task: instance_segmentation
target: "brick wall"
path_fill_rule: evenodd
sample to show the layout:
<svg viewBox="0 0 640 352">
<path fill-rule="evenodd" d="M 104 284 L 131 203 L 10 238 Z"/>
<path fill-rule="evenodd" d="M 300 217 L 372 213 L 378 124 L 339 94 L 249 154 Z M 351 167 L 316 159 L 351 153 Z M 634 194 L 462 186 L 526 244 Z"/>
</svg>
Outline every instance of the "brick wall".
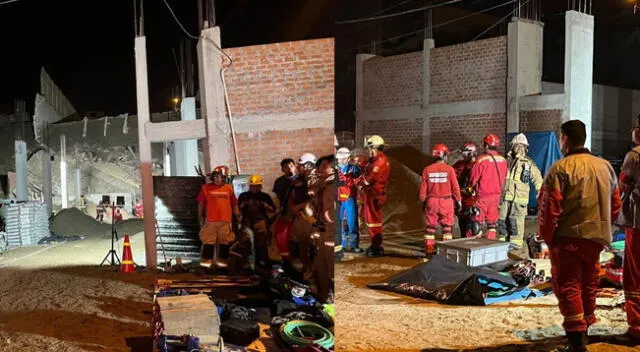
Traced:
<svg viewBox="0 0 640 352">
<path fill-rule="evenodd" d="M 422 101 L 422 52 L 414 52 L 412 53 L 387 57 L 374 57 L 364 62 L 363 70 L 364 78 L 364 107 L 368 109 L 377 108 L 399 107 L 421 105 Z"/>
<path fill-rule="evenodd" d="M 363 131 L 364 135 L 378 134 L 384 138 L 385 142 L 392 147 L 396 147 L 408 145 L 420 150 L 422 149 L 423 125 L 422 120 L 418 119 L 411 120 L 409 119 L 397 120 L 373 121 L 365 121 L 363 125 Z"/>
<path fill-rule="evenodd" d="M 559 131 L 562 121 L 562 110 L 538 110 L 534 111 L 520 111 L 520 129 L 525 132 L 557 131 Z"/>
<path fill-rule="evenodd" d="M 506 97 L 507 61 L 507 36 L 493 38 L 456 45 L 431 49 L 431 88 L 430 103 L 448 103 L 462 101 L 498 98 Z"/>
<path fill-rule="evenodd" d="M 506 136 L 506 114 L 486 114 L 484 115 L 447 116 L 433 117 L 430 119 L 431 143 L 433 145 L 440 143 L 444 143 L 451 149 L 457 148 L 468 142 L 473 142 L 481 146 L 483 138 L 490 133 L 498 135 L 504 143 Z"/>
<path fill-rule="evenodd" d="M 334 110 L 334 39 L 324 39 L 281 43 L 224 49 L 233 59 L 233 65 L 224 73 L 233 115 L 237 117 L 325 110 Z"/>
<path fill-rule="evenodd" d="M 237 134 L 236 137 L 242 174 L 260 173 L 264 179 L 264 189 L 270 191 L 276 178 L 281 175 L 280 166 L 280 161 L 285 158 L 292 158 L 296 160 L 304 153 L 309 152 L 319 157 L 326 155 L 333 154 L 333 129 L 321 128 L 315 128 L 290 131 L 271 131 L 256 133 Z"/>
<path fill-rule="evenodd" d="M 225 75 L 233 118 L 244 117 L 256 118 L 256 133 L 238 133 L 236 137 L 242 174 L 258 173 L 263 176 L 266 190 L 271 190 L 274 180 L 281 175 L 279 163 L 282 159 L 289 157 L 297 160 L 304 152 L 310 152 L 319 157 L 333 153 L 333 128 L 304 128 L 304 122 L 300 122 L 299 130 L 278 130 L 260 131 L 260 118 L 267 115 L 316 113 L 334 111 L 334 40 L 324 39 L 281 43 L 226 49 L 235 62 Z M 236 164 L 232 153 L 231 167 Z"/>
</svg>

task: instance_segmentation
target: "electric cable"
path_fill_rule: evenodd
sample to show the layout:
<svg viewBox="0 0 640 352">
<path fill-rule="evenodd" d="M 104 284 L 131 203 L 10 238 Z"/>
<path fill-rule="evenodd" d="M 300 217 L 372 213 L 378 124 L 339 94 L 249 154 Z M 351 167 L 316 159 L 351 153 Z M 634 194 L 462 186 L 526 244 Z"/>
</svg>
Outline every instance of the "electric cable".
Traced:
<svg viewBox="0 0 640 352">
<path fill-rule="evenodd" d="M 455 18 L 451 20 L 432 26 L 431 29 L 434 29 L 472 17 L 513 3 L 519 0 L 509 0 L 506 2 L 498 5 L 467 15 Z M 371 44 L 364 45 L 354 48 L 338 53 L 340 55 L 355 51 L 369 47 L 374 44 L 380 44 L 386 42 L 395 40 L 403 37 L 420 33 L 426 30 L 424 28 L 419 30 L 407 33 L 392 37 L 379 41 L 375 42 Z"/>
<path fill-rule="evenodd" d="M 21 0 L 8 0 L 0 2 L 0 5 L 3 5 L 12 3 L 20 1 Z"/>
<path fill-rule="evenodd" d="M 339 21 L 335 22 L 335 24 L 349 24 L 370 21 L 389 18 L 409 14 L 419 12 L 436 8 L 460 2 L 463 0 L 449 0 L 449 1 L 442 3 L 434 5 L 425 6 L 420 8 L 389 14 L 370 17 Z"/>
<path fill-rule="evenodd" d="M 334 336 L 329 330 L 318 324 L 312 322 L 301 320 L 293 320 L 283 324 L 280 328 L 280 334 L 284 341 L 291 346 L 298 346 L 305 347 L 312 344 L 316 344 L 328 349 L 334 345 Z"/>
<path fill-rule="evenodd" d="M 233 143 L 234 155 L 236 163 L 236 169 L 238 176 L 241 172 L 236 139 L 235 130 L 231 113 L 230 102 L 228 96 L 228 92 L 224 75 L 225 71 L 233 65 L 233 60 L 219 45 L 209 38 L 205 36 L 198 37 L 193 35 L 187 31 L 174 12 L 167 0 L 163 0 L 163 1 L 174 19 L 184 33 L 189 37 L 195 40 L 203 39 L 211 44 L 229 60 L 228 64 L 223 66 L 220 72 L 222 83 L 226 108 L 231 130 L 231 135 Z"/>
<path fill-rule="evenodd" d="M 505 20 L 514 15 L 514 13 L 520 9 L 523 6 L 530 2 L 532 0 L 527 0 L 519 6 L 515 8 L 509 13 L 507 15 L 500 19 L 484 31 L 473 38 L 471 41 L 475 41 L 476 40 L 499 24 L 503 22 Z"/>
</svg>

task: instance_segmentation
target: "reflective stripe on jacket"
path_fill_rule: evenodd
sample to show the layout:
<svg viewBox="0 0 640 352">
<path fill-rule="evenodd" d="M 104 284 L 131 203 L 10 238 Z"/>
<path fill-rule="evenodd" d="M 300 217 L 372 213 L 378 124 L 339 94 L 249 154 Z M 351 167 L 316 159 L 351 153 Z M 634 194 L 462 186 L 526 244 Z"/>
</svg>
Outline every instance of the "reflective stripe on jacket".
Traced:
<svg viewBox="0 0 640 352">
<path fill-rule="evenodd" d="M 520 204 L 529 204 L 530 186 L 530 182 L 534 185 L 536 192 L 539 192 L 542 186 L 543 179 L 540 171 L 533 160 L 526 156 L 522 158 L 516 158 L 510 162 L 504 186 L 504 201 L 508 201 Z M 523 180 L 523 177 L 527 178 L 526 174 L 528 174 L 528 179 Z"/>
<path fill-rule="evenodd" d="M 620 194 L 615 172 L 609 162 L 593 155 L 586 149 L 580 149 L 569 154 L 564 158 L 555 162 L 550 169 L 544 179 L 543 186 L 538 199 L 539 213 L 538 219 L 539 231 L 546 243 L 552 244 L 555 236 L 589 239 L 608 246 L 611 242 L 612 219 L 617 218 L 621 208 Z"/>
</svg>

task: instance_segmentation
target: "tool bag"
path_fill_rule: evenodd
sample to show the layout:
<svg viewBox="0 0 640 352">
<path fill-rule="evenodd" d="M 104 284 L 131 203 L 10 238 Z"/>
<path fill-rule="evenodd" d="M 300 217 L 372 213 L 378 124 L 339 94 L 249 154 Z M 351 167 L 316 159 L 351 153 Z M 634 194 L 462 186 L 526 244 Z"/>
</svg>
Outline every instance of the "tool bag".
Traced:
<svg viewBox="0 0 640 352">
<path fill-rule="evenodd" d="M 236 318 L 229 318 L 222 323 L 220 327 L 220 333 L 224 341 L 236 345 L 247 346 L 260 337 L 260 331 L 258 323 L 255 321 Z"/>
</svg>

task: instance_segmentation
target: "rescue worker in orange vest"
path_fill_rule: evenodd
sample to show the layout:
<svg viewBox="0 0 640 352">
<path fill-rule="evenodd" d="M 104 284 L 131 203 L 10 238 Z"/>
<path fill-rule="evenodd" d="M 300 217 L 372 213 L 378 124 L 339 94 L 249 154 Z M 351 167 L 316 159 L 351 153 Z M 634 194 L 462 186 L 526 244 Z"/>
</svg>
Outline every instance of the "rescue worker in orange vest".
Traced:
<svg viewBox="0 0 640 352">
<path fill-rule="evenodd" d="M 497 152 L 500 142 L 499 137 L 493 134 L 489 134 L 484 139 L 485 154 L 479 157 L 473 167 L 471 173 L 471 184 L 476 193 L 476 203 L 479 213 L 476 217 L 476 221 L 481 224 L 486 224 L 487 231 L 486 238 L 494 240 L 498 238 L 497 233 L 497 224 L 499 216 L 499 209 L 503 186 L 507 172 L 507 160 Z"/>
<path fill-rule="evenodd" d="M 454 168 L 446 164 L 446 160 L 449 150 L 447 146 L 443 144 L 437 144 L 432 151 L 432 155 L 437 158 L 436 162 L 426 167 L 423 171 L 422 176 L 422 180 L 419 197 L 425 211 L 425 222 L 427 225 L 424 244 L 426 254 L 431 254 L 435 253 L 435 234 L 439 224 L 442 228 L 443 236 L 443 241 L 451 240 L 454 221 L 454 210 L 461 208 L 461 197 L 460 190 Z"/>
<path fill-rule="evenodd" d="M 373 134 L 366 139 L 365 147 L 368 148 L 370 159 L 362 174 L 356 181 L 356 185 L 363 190 L 364 198 L 364 215 L 372 245 L 366 251 L 367 256 L 372 257 L 384 255 L 383 242 L 383 223 L 382 208 L 387 199 L 386 190 L 389 179 L 390 169 L 389 161 L 383 151 L 386 145 L 382 137 Z"/>
<path fill-rule="evenodd" d="M 226 173 L 228 168 L 217 166 L 210 175 L 210 179 L 214 182 L 203 185 L 197 198 L 198 204 L 198 218 L 201 224 L 201 228 L 199 236 L 202 242 L 201 253 L 201 265 L 208 267 L 215 265 L 222 267 L 227 265 L 219 260 L 224 255 L 221 255 L 221 249 L 228 249 L 228 246 L 234 241 L 235 237 L 232 227 L 232 217 L 235 216 L 238 220 L 240 216 L 237 199 L 234 193 L 233 187 L 225 182 L 228 175 Z M 214 246 L 214 251 L 213 258 L 204 255 L 205 246 L 209 247 Z"/>
<path fill-rule="evenodd" d="M 461 207 L 457 213 L 459 224 L 461 237 L 466 238 L 478 235 L 481 229 L 479 224 L 474 220 L 478 213 L 475 203 L 475 191 L 471 185 L 471 171 L 477 157 L 477 146 L 472 143 L 466 143 L 461 149 L 463 159 L 459 160 L 452 166 L 455 170 L 458 183 L 460 187 L 462 200 L 461 201 Z"/>
<path fill-rule="evenodd" d="M 550 253 L 553 292 L 558 299 L 560 312 L 564 318 L 563 324 L 569 344 L 564 351 L 587 351 L 587 329 L 597 321 L 595 314 L 597 291 L 599 287 L 599 256 L 604 247 L 611 244 L 612 219 L 617 219 L 621 206 L 620 194 L 614 169 L 606 160 L 594 156 L 584 146 L 586 138 L 585 124 L 578 120 L 570 120 L 561 125 L 560 147 L 565 157 L 555 162 L 545 176 L 538 200 L 539 212 L 538 220 L 539 232 L 549 247 Z"/>
<path fill-rule="evenodd" d="M 623 267 L 623 286 L 625 294 L 625 309 L 627 317 L 628 329 L 626 337 L 636 344 L 640 344 L 640 115 L 638 115 L 632 128 L 632 140 L 636 147 L 627 153 L 621 168 L 620 181 L 620 188 L 624 195 L 623 209 L 618 219 L 617 224 L 625 229 L 625 247 Z"/>
</svg>

